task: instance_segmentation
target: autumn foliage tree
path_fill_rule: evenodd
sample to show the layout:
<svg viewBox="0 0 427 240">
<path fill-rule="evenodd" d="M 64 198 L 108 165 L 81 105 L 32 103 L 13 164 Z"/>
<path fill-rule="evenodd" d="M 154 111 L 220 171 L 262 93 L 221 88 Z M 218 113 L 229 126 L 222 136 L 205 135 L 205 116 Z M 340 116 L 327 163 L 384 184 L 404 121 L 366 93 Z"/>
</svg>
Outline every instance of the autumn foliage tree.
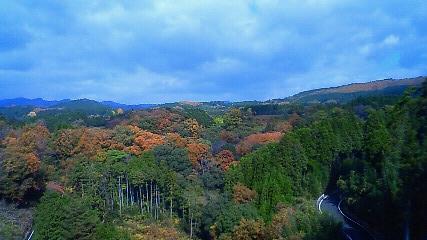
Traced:
<svg viewBox="0 0 427 240">
<path fill-rule="evenodd" d="M 215 158 L 216 162 L 220 168 L 224 171 L 227 171 L 231 164 L 233 164 L 235 161 L 234 156 L 232 152 L 228 150 L 223 150 L 217 154 Z"/>
<path fill-rule="evenodd" d="M 24 128 L 21 133 L 17 132 L 12 134 L 5 139 L 3 143 L 5 147 L 3 151 L 0 154 L 0 194 L 6 198 L 19 202 L 25 202 L 25 197 L 33 193 L 38 192 L 44 188 L 43 175 L 41 169 L 41 159 L 45 154 L 47 150 L 47 144 L 50 134 L 47 128 L 42 124 L 38 124 L 34 126 Z"/>
<path fill-rule="evenodd" d="M 167 142 L 172 144 L 180 148 L 182 148 L 186 146 L 187 144 L 187 140 L 179 135 L 178 133 L 168 133 L 166 136 L 166 140 Z"/>
<path fill-rule="evenodd" d="M 234 132 L 223 130 L 220 133 L 220 135 L 221 139 L 227 142 L 228 143 L 238 143 L 239 139 L 239 136 Z"/>
<path fill-rule="evenodd" d="M 47 147 L 47 143 L 49 139 L 50 135 L 49 131 L 46 127 L 46 126 L 40 123 L 33 127 L 25 128 L 22 133 L 19 139 L 19 146 L 21 151 L 28 153 L 33 153 L 39 156 L 45 152 Z"/>
<path fill-rule="evenodd" d="M 158 134 L 153 133 L 143 130 L 142 130 L 137 127 L 133 127 L 132 129 L 135 135 L 134 144 L 131 148 L 131 152 L 137 155 L 144 151 L 147 151 L 152 149 L 156 146 L 161 145 L 165 143 L 164 137 Z"/>
<path fill-rule="evenodd" d="M 94 159 L 98 157 L 101 152 L 105 149 L 109 149 L 113 145 L 112 134 L 111 130 L 96 128 L 78 128 L 76 129 L 69 129 L 61 130 L 53 140 L 53 148 L 58 158 L 63 160 L 70 157 L 77 155 L 81 155 L 85 157 L 90 159 Z"/>
<path fill-rule="evenodd" d="M 94 159 L 102 153 L 104 149 L 108 149 L 111 145 L 111 135 L 110 131 L 102 129 L 92 128 L 85 128 L 79 140 L 75 150 L 74 150 L 76 154 L 79 153 L 89 158 Z"/>
<path fill-rule="evenodd" d="M 143 129 L 154 133 L 161 134 L 175 132 L 182 127 L 183 128 L 184 117 L 173 110 L 169 109 L 159 108 L 160 109 L 155 109 L 147 111 L 137 111 L 133 113 L 130 117 L 130 122 L 129 120 L 128 125 L 138 126 Z"/>
<path fill-rule="evenodd" d="M 209 146 L 205 144 L 196 142 L 192 142 L 187 145 L 189 158 L 193 166 L 193 167 L 197 169 L 201 167 L 201 162 L 199 161 L 207 159 L 209 156 Z"/>
<path fill-rule="evenodd" d="M 82 130 L 80 129 L 63 129 L 65 130 L 60 130 L 56 135 L 53 140 L 53 149 L 56 154 L 57 154 L 58 158 L 62 159 L 70 157 L 75 153 L 75 149 L 77 146 L 79 142 L 80 138 L 82 134 Z"/>
<path fill-rule="evenodd" d="M 184 122 L 186 129 L 190 132 L 192 137 L 197 138 L 198 138 L 201 130 L 201 127 L 198 122 L 194 119 L 190 119 L 192 118 L 188 119 Z"/>
<path fill-rule="evenodd" d="M 247 137 L 237 145 L 236 149 L 238 154 L 243 155 L 247 154 L 248 153 L 257 145 L 261 145 L 273 142 L 278 142 L 281 138 L 283 133 L 279 132 L 269 132 L 267 133 L 258 133 L 252 134 Z"/>
<path fill-rule="evenodd" d="M 253 200 L 256 196 L 256 191 L 252 190 L 244 185 L 240 183 L 238 183 L 233 186 L 233 199 L 235 203 L 247 203 Z"/>
<path fill-rule="evenodd" d="M 264 222 L 261 220 L 245 219 L 241 219 L 240 223 L 234 229 L 231 236 L 231 239 L 238 240 L 259 240 L 268 239 Z"/>
<path fill-rule="evenodd" d="M 269 234 L 272 238 L 276 239 L 280 238 L 285 228 L 291 228 L 289 227 L 293 225 L 293 216 L 295 213 L 295 209 L 293 208 L 287 207 L 283 204 L 278 204 L 276 214 L 272 217 L 272 221 L 268 229 Z"/>
</svg>

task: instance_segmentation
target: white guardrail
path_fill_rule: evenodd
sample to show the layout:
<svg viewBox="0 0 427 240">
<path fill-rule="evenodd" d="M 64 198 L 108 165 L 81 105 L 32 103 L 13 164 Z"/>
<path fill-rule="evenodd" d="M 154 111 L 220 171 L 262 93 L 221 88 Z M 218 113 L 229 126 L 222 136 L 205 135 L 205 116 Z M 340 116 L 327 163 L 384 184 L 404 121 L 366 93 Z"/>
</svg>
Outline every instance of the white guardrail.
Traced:
<svg viewBox="0 0 427 240">
<path fill-rule="evenodd" d="M 321 205 L 323 201 L 324 200 L 329 196 L 327 195 L 323 194 L 317 199 L 316 204 L 320 213 L 322 213 L 321 209 Z"/>
</svg>

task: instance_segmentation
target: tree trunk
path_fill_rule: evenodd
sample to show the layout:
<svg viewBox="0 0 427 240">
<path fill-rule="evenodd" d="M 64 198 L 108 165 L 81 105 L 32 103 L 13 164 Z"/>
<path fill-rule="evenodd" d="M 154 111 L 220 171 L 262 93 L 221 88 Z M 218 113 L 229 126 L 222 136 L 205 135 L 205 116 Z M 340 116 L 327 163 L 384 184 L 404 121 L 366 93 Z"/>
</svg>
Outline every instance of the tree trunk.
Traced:
<svg viewBox="0 0 427 240">
<path fill-rule="evenodd" d="M 144 214 L 143 205 L 143 197 L 142 193 L 141 186 L 139 186 L 139 193 L 140 199 L 139 199 L 141 214 L 142 215 Z"/>
<path fill-rule="evenodd" d="M 126 204 L 127 208 L 129 204 L 129 189 L 128 182 L 128 178 L 126 175 Z"/>
<path fill-rule="evenodd" d="M 113 180 L 112 182 L 110 178 L 111 187 L 111 211 L 114 211 L 114 191 L 115 193 L 114 188 L 114 182 Z"/>
<path fill-rule="evenodd" d="M 145 194 L 146 192 L 145 196 L 146 194 L 146 201 L 147 211 L 147 215 L 150 211 L 149 204 L 148 205 L 149 200 L 148 195 L 148 184 L 146 181 L 145 186 L 146 184 L 146 189 Z"/>
<path fill-rule="evenodd" d="M 121 177 L 119 177 L 118 184 L 118 196 L 119 200 L 118 198 L 119 204 L 119 212 L 121 216 L 122 208 L 121 193 Z"/>
<path fill-rule="evenodd" d="M 185 205 L 182 209 L 182 219 L 185 220 Z"/>
<path fill-rule="evenodd" d="M 153 204 L 152 206 L 153 202 L 153 192 L 152 179 L 150 182 L 150 212 L 152 216 L 153 214 L 152 215 L 153 208 Z"/>
<path fill-rule="evenodd" d="M 163 207 L 162 196 L 160 190 L 158 190 L 159 205 L 159 217 L 163 212 Z"/>
<path fill-rule="evenodd" d="M 130 194 L 131 206 L 135 205 L 134 204 L 134 193 L 133 188 L 131 183 L 130 185 Z"/>
<path fill-rule="evenodd" d="M 156 221 L 158 218 L 158 207 L 159 209 L 158 201 L 158 197 L 157 184 L 155 184 L 155 214 L 154 212 Z"/>
<path fill-rule="evenodd" d="M 172 211 L 173 207 L 173 199 L 171 195 L 170 202 L 170 218 L 172 218 L 173 210 Z"/>
</svg>

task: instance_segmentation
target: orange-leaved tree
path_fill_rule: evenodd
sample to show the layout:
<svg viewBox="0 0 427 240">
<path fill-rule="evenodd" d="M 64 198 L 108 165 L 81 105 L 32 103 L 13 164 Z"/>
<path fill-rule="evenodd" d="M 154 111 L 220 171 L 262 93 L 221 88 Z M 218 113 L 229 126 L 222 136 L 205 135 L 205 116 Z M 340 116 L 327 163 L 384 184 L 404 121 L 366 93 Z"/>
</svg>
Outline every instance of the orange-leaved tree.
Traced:
<svg viewBox="0 0 427 240">
<path fill-rule="evenodd" d="M 150 150 L 159 145 L 161 145 L 165 143 L 165 138 L 161 135 L 150 132 L 142 129 L 136 126 L 129 126 L 132 131 L 134 135 L 134 143 L 131 147 L 127 148 L 127 151 L 137 155 L 141 154 L 142 152 Z"/>
<path fill-rule="evenodd" d="M 239 203 L 246 203 L 252 201 L 256 196 L 256 191 L 252 190 L 244 185 L 240 183 L 238 183 L 233 186 L 233 198 L 234 202 Z"/>
<path fill-rule="evenodd" d="M 249 153 L 256 145 L 260 145 L 272 142 L 278 142 L 281 138 L 283 133 L 279 132 L 269 132 L 267 133 L 258 133 L 252 134 L 247 137 L 237 145 L 236 150 L 238 154 L 243 155 Z"/>
<path fill-rule="evenodd" d="M 207 160 L 209 157 L 210 149 L 208 145 L 203 143 L 197 142 L 192 142 L 187 145 L 189 158 L 194 168 L 199 169 L 201 166 L 201 160 Z"/>
<path fill-rule="evenodd" d="M 13 132 L 3 141 L 4 149 L 1 154 L 0 169 L 0 195 L 4 196 L 5 198 L 20 202 L 25 201 L 25 196 L 32 193 L 39 191 L 43 188 L 44 184 L 43 176 L 40 171 L 41 165 L 41 158 L 43 158 L 47 151 L 50 134 L 47 128 L 42 124 L 38 124 L 34 126 L 26 127 L 20 132 Z"/>
<path fill-rule="evenodd" d="M 230 166 L 231 165 L 236 161 L 232 152 L 228 150 L 223 150 L 217 154 L 215 158 L 216 162 L 220 168 L 224 171 L 227 171 Z"/>
<path fill-rule="evenodd" d="M 167 142 L 172 144 L 180 148 L 182 148 L 186 146 L 187 144 L 187 140 L 179 135 L 178 133 L 167 133 L 166 138 Z"/>
<path fill-rule="evenodd" d="M 108 130 L 96 128 L 85 128 L 79 140 L 74 153 L 79 153 L 91 159 L 97 158 L 104 150 L 109 149 L 112 143 L 111 138 L 111 132 Z"/>
<path fill-rule="evenodd" d="M 82 129 L 63 129 L 65 130 L 60 130 L 53 139 L 52 144 L 53 145 L 53 149 L 57 156 L 61 159 L 65 159 L 70 157 L 75 154 L 75 150 L 79 142 L 81 136 L 83 132 Z"/>
</svg>

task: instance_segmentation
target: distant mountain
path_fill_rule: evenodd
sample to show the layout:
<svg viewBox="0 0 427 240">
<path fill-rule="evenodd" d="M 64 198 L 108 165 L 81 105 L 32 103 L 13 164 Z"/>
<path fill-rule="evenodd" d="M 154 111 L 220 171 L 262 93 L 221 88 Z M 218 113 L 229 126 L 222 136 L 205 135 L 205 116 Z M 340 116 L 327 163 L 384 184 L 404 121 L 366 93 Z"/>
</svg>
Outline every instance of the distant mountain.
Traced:
<svg viewBox="0 0 427 240">
<path fill-rule="evenodd" d="M 25 98 L 14 98 L 12 99 L 6 99 L 0 100 L 0 107 L 4 107 L 25 106 L 30 106 L 44 108 L 50 107 L 64 102 L 70 101 L 69 99 L 59 100 L 60 101 L 55 100 L 51 101 L 40 98 L 31 99 Z"/>
<path fill-rule="evenodd" d="M 140 104 L 130 105 L 109 101 L 105 101 L 99 102 L 87 99 L 73 100 L 68 99 L 51 101 L 40 98 L 33 99 L 21 98 L 8 99 L 0 100 L 0 108 L 10 107 L 23 107 L 46 108 L 65 108 L 71 110 L 77 110 L 89 113 L 103 113 L 110 112 L 114 109 L 121 108 L 124 110 L 139 110 L 157 107 L 177 107 L 194 106 L 210 112 L 220 112 L 230 107 L 243 107 L 253 105 L 290 102 L 311 103 L 320 103 L 331 102 L 344 103 L 361 96 L 383 95 L 394 96 L 401 95 L 408 87 L 420 85 L 427 77 L 415 77 L 417 78 L 391 79 L 380 80 L 364 83 L 355 83 L 336 87 L 316 89 L 302 92 L 292 96 L 281 99 L 275 99 L 264 102 L 254 101 L 231 102 L 227 101 L 193 102 L 188 101 L 171 103 L 157 104 Z M 24 108 L 20 108 L 20 112 Z"/>
<path fill-rule="evenodd" d="M 45 100 L 41 98 L 30 99 L 20 97 L 22 98 L 4 99 L 0 100 L 0 107 L 18 107 L 29 106 L 41 108 L 46 108 L 55 107 L 58 105 L 60 106 L 65 103 L 72 102 L 71 105 L 75 105 L 79 100 L 72 100 L 68 99 L 60 100 Z M 121 108 L 124 110 L 138 110 L 152 108 L 157 106 L 157 104 L 141 104 L 129 105 L 110 101 L 97 102 L 103 105 L 114 109 Z M 91 100 L 93 104 L 96 101 Z"/>
<path fill-rule="evenodd" d="M 426 77 L 415 77 L 417 78 L 393 79 L 388 79 L 380 80 L 364 83 L 355 83 L 336 87 L 317 89 L 302 92 L 287 98 L 271 100 L 271 102 L 300 102 L 304 103 L 319 102 L 321 103 L 326 102 L 347 102 L 361 96 L 384 95 L 401 95 L 408 87 L 421 85 L 426 79 Z"/>
<path fill-rule="evenodd" d="M 104 102 L 100 102 L 103 104 L 114 109 L 121 108 L 124 110 L 139 110 L 152 108 L 158 106 L 157 104 L 143 104 L 129 105 L 115 102 L 111 101 L 102 101 Z"/>
<path fill-rule="evenodd" d="M 84 112 L 90 114 L 106 114 L 111 113 L 112 109 L 112 108 L 94 100 L 84 99 L 81 99 L 77 100 L 73 100 L 65 102 L 64 102 L 51 106 L 51 108 L 62 109 L 66 110 Z"/>
</svg>

